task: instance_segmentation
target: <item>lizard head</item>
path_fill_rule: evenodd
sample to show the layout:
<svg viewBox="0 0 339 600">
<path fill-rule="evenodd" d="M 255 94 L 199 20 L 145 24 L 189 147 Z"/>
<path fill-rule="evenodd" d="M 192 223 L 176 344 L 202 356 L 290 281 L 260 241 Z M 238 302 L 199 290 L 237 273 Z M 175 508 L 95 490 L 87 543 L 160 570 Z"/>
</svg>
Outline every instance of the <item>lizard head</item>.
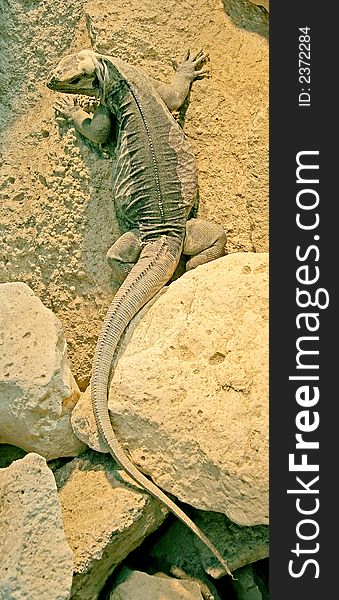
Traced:
<svg viewBox="0 0 339 600">
<path fill-rule="evenodd" d="M 48 89 L 69 94 L 77 94 L 89 96 L 104 96 L 108 78 L 108 73 L 105 59 L 91 50 L 82 50 L 80 53 L 69 55 L 61 60 L 57 66 L 51 73 L 47 85 Z"/>
</svg>

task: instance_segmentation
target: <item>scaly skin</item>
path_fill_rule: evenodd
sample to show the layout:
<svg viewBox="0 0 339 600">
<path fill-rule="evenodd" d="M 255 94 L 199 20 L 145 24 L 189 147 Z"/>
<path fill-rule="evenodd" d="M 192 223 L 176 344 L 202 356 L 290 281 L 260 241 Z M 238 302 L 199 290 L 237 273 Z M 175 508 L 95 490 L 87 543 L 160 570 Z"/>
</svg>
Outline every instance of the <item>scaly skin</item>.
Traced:
<svg viewBox="0 0 339 600">
<path fill-rule="evenodd" d="M 171 278 L 178 264 L 185 243 L 186 223 L 195 200 L 196 176 L 194 158 L 182 131 L 172 118 L 161 98 L 172 109 L 183 102 L 194 79 L 204 75 L 205 69 L 198 70 L 206 56 L 200 53 L 191 60 L 188 53 L 183 64 L 179 67 L 172 87 L 158 84 L 125 63 L 87 51 L 63 59 L 53 74 L 48 87 L 57 91 L 101 96 L 101 105 L 90 123 L 87 114 L 72 103 L 59 103 L 57 107 L 61 116 L 72 119 L 77 129 L 91 140 L 102 142 L 109 134 L 112 115 L 116 115 L 120 130 L 115 193 L 118 207 L 132 227 L 140 232 L 140 255 L 116 294 L 105 318 L 95 352 L 91 385 L 93 410 L 99 432 L 106 442 L 113 457 L 135 482 L 161 502 L 192 531 L 212 552 L 228 574 L 232 575 L 225 560 L 206 536 L 166 494 L 137 469 L 126 455 L 112 428 L 108 408 L 108 389 L 111 361 L 121 337 L 134 316 Z M 213 235 L 212 248 L 201 248 L 201 263 L 221 255 L 223 240 L 215 242 Z M 192 242 L 186 242 L 188 254 L 193 255 Z M 158 85 L 158 93 L 153 85 Z"/>
</svg>

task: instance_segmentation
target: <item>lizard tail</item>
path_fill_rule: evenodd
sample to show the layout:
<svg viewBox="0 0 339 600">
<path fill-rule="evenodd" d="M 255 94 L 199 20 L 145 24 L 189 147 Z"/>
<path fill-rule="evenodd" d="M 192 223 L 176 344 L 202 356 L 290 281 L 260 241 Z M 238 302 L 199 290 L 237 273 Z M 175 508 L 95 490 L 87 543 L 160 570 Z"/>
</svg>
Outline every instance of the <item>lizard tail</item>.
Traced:
<svg viewBox="0 0 339 600">
<path fill-rule="evenodd" d="M 115 296 L 105 318 L 98 341 L 93 364 L 93 371 L 91 384 L 93 409 L 98 429 L 101 435 L 106 442 L 114 459 L 132 478 L 140 486 L 160 501 L 195 534 L 210 549 L 229 575 L 232 575 L 226 562 L 218 551 L 206 536 L 184 512 L 159 488 L 143 474 L 137 468 L 127 457 L 112 428 L 108 408 L 108 386 L 111 362 L 119 341 L 128 324 L 135 315 L 169 280 L 174 272 L 180 257 L 181 247 L 180 242 L 173 245 L 165 235 L 155 241 L 146 244 L 137 263 L 127 277 Z"/>
</svg>

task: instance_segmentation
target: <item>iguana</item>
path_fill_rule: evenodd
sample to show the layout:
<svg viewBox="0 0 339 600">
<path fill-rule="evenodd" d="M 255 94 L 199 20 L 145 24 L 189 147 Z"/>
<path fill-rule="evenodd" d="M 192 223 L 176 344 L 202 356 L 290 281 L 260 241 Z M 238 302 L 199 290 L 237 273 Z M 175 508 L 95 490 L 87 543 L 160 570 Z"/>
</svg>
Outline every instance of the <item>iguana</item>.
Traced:
<svg viewBox="0 0 339 600">
<path fill-rule="evenodd" d="M 93 409 L 98 429 L 116 462 L 142 487 L 159 500 L 187 526 L 191 529 L 216 557 L 228 574 L 232 575 L 225 560 L 206 536 L 170 498 L 141 472 L 126 455 L 112 428 L 108 408 L 108 384 L 112 359 L 120 338 L 133 317 L 171 278 L 175 271 L 182 253 L 188 256 L 186 268 L 190 269 L 223 255 L 226 239 L 223 229 L 218 225 L 193 217 L 197 200 L 197 174 L 194 154 L 185 134 L 170 112 L 179 108 L 183 103 L 194 80 L 204 77 L 206 56 L 202 50 L 193 57 L 188 50 L 181 64 L 177 67 L 171 84 L 167 85 L 154 80 L 141 70 L 114 57 L 101 55 L 89 49 L 64 57 L 52 72 L 47 86 L 54 91 L 98 97 L 100 102 L 92 117 L 69 99 L 59 101 L 55 106 L 59 116 L 71 120 L 78 131 L 93 142 L 102 143 L 109 139 L 114 120 L 118 128 L 116 171 L 114 177 L 114 195 L 117 213 L 123 220 L 127 230 L 108 251 L 107 258 L 116 278 L 121 284 L 107 312 L 95 351 L 91 384 Z"/>
</svg>

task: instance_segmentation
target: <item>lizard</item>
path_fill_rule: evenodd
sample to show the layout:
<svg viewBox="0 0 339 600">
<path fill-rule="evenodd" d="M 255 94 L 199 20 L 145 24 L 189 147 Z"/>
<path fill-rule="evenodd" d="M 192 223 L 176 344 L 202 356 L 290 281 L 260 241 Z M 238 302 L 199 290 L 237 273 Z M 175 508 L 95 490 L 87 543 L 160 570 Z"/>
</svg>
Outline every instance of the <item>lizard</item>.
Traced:
<svg viewBox="0 0 339 600">
<path fill-rule="evenodd" d="M 191 57 L 189 49 L 176 69 L 171 84 L 165 84 L 152 78 L 140 69 L 115 57 L 103 55 L 91 50 L 84 50 L 63 58 L 49 76 L 47 88 L 61 93 L 93 96 L 100 101 L 92 116 L 68 97 L 59 100 L 55 105 L 58 116 L 71 122 L 82 135 L 96 143 L 103 143 L 110 138 L 113 122 L 118 128 L 117 155 L 113 192 L 117 213 L 124 222 L 126 230 L 107 252 L 107 259 L 115 278 L 121 285 L 114 297 L 104 320 L 94 355 L 91 384 L 91 400 L 97 427 L 115 461 L 129 474 L 134 481 L 162 503 L 194 533 L 209 548 L 228 574 L 232 576 L 226 561 L 208 538 L 183 511 L 155 484 L 136 467 L 125 453 L 112 427 L 108 409 L 108 389 L 112 359 L 119 341 L 131 320 L 142 307 L 160 291 L 171 279 L 183 254 L 188 257 L 186 269 L 191 269 L 223 255 L 226 241 L 225 231 L 217 224 L 196 218 L 197 196 L 197 171 L 194 153 L 183 131 L 171 113 L 182 106 L 194 80 L 203 78 L 207 73 L 205 63 L 207 55 L 201 50 Z"/>
</svg>

